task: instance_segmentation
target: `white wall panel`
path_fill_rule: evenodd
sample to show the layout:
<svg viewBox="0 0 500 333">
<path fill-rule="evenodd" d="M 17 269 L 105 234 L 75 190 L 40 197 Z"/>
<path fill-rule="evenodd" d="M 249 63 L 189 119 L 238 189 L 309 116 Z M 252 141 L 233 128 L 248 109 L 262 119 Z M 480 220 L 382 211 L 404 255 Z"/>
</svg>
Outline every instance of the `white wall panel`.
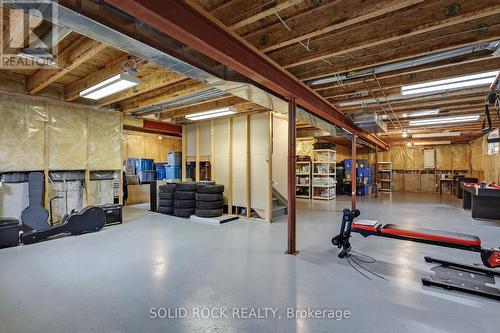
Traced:
<svg viewBox="0 0 500 333">
<path fill-rule="evenodd" d="M 270 183 L 269 176 L 269 117 L 267 113 L 264 113 L 251 116 L 250 129 L 250 150 L 251 154 L 250 159 L 250 172 L 251 194 L 251 207 L 255 209 L 269 209 L 270 195 L 269 189 Z"/>
<path fill-rule="evenodd" d="M 246 207 L 246 172 L 247 168 L 246 141 L 247 134 L 246 133 L 246 116 L 233 117 L 233 132 L 232 141 L 233 149 L 232 160 L 233 170 L 232 174 L 233 178 L 232 181 L 233 203 L 234 206 L 239 206 Z"/>
<path fill-rule="evenodd" d="M 200 155 L 203 156 L 207 156 L 211 155 L 211 123 L 212 122 L 208 121 L 199 124 L 200 128 L 200 138 L 199 136 L 200 144 Z"/>
<path fill-rule="evenodd" d="M 215 176 L 213 179 L 218 183 L 223 185 L 228 186 L 228 170 L 229 156 L 228 133 L 228 123 L 227 119 L 219 119 L 214 121 L 214 150 L 214 164 L 212 167 L 212 171 Z"/>
<path fill-rule="evenodd" d="M 288 121 L 284 119 L 274 116 L 273 119 L 273 144 L 272 167 L 272 177 L 275 182 L 274 187 L 283 197 L 287 198 L 287 167 L 288 145 Z"/>
<path fill-rule="evenodd" d="M 187 148 L 187 152 L 186 156 L 189 157 L 195 157 L 196 153 L 196 124 L 189 124 L 191 125 L 186 125 L 186 130 Z"/>
</svg>

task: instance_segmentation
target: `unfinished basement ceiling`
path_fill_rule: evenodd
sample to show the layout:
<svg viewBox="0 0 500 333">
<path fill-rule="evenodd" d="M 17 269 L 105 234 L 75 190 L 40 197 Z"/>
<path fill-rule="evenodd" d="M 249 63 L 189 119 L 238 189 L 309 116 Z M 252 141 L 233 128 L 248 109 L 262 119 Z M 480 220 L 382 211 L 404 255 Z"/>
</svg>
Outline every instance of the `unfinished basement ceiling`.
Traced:
<svg viewBox="0 0 500 333">
<path fill-rule="evenodd" d="M 408 116 L 422 110 L 439 109 L 439 114 L 425 116 L 429 118 L 481 114 L 488 86 L 483 86 L 425 96 L 401 98 L 401 87 L 406 85 L 489 71 L 500 70 L 500 58 L 492 56 L 500 38 L 500 5 L 497 0 L 466 1 L 418 0 L 285 0 L 281 1 L 209 0 L 198 0 L 197 3 L 218 20 L 305 83 L 343 112 L 353 115 L 377 112 L 387 126 L 387 132 L 380 131 L 381 138 L 391 143 L 405 143 L 408 139 L 402 137 L 402 133 L 435 133 L 460 130 L 462 135 L 450 138 L 454 142 L 467 142 L 479 136 L 482 119 L 449 127 L 442 126 L 410 129 L 408 123 L 415 118 Z M 83 89 L 121 71 L 124 66 L 133 66 L 142 80 L 141 85 L 96 102 L 97 105 L 114 107 L 128 113 L 183 123 L 187 114 L 231 105 L 239 112 L 258 112 L 267 108 L 226 92 L 216 92 L 204 82 L 195 80 L 71 31 L 60 43 L 60 53 L 73 54 L 67 67 L 55 71 L 49 68 L 30 72 L 2 72 L 6 74 L 15 74 L 25 79 L 28 93 L 38 94 L 51 85 L 63 91 L 64 100 L 81 103 L 95 103 L 78 97 L 78 92 Z"/>
</svg>

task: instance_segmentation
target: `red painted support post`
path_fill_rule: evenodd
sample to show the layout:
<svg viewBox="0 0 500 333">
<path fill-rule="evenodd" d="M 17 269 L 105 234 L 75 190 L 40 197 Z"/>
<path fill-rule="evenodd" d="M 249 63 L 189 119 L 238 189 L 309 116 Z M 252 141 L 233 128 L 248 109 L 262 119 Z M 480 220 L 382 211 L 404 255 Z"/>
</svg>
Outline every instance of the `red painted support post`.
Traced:
<svg viewBox="0 0 500 333">
<path fill-rule="evenodd" d="M 296 247 L 296 171 L 295 167 L 296 157 L 296 107 L 295 98 L 290 98 L 288 104 L 289 108 L 288 113 L 288 167 L 287 165 L 288 173 L 288 226 L 288 245 L 287 254 L 297 254 Z"/>
<path fill-rule="evenodd" d="M 353 133 L 352 138 L 352 157 L 351 178 L 351 190 L 352 210 L 356 209 L 356 192 L 357 188 L 356 165 L 357 164 L 356 159 L 357 159 L 356 154 L 356 145 L 357 137 Z"/>
</svg>

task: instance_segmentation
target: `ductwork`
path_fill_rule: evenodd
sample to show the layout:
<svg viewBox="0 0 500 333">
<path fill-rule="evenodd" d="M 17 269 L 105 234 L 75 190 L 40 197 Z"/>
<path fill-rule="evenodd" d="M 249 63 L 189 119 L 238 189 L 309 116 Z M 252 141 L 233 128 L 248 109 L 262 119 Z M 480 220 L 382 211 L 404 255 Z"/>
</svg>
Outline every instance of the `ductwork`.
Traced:
<svg viewBox="0 0 500 333">
<path fill-rule="evenodd" d="M 480 43 L 470 46 L 468 46 L 455 49 L 414 58 L 409 60 L 402 61 L 361 70 L 347 73 L 348 74 L 329 76 L 324 78 L 312 80 L 307 82 L 308 85 L 313 86 L 335 82 L 340 82 L 365 76 L 370 76 L 393 71 L 409 68 L 449 59 L 465 55 L 472 54 L 483 51 L 491 51 L 494 56 L 500 54 L 500 40 Z"/>
</svg>

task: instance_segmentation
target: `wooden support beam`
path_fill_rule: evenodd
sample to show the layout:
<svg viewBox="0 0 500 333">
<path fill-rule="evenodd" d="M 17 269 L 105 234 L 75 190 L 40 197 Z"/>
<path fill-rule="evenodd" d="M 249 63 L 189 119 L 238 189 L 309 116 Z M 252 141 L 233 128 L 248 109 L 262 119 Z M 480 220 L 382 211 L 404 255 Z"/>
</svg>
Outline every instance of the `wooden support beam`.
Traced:
<svg viewBox="0 0 500 333">
<path fill-rule="evenodd" d="M 215 140 L 215 121 L 211 119 L 210 123 L 211 129 L 210 127 L 211 147 L 210 163 L 211 169 L 211 175 L 210 180 L 215 181 L 217 181 L 216 168 L 216 164 L 215 166 L 216 161 L 215 156 L 216 147 Z"/>
<path fill-rule="evenodd" d="M 247 114 L 246 119 L 246 217 L 249 218 L 251 217 L 251 141 L 250 128 L 251 116 Z"/>
<path fill-rule="evenodd" d="M 411 7 L 406 11 L 401 11 L 369 23 L 369 25 L 360 25 L 348 30 L 324 36 L 310 42 L 310 52 L 300 45 L 285 48 L 269 54 L 272 59 L 284 67 L 289 68 L 329 58 L 335 56 L 347 54 L 370 47 L 380 45 L 431 32 L 456 25 L 477 20 L 500 13 L 500 6 L 496 0 L 487 0 L 480 2 L 467 2 L 467 6 L 463 6 L 460 15 L 449 17 L 443 16 L 443 9 L 448 4 L 449 0 L 441 0 L 420 4 L 417 9 Z M 414 15 L 416 10 L 422 15 Z"/>
<path fill-rule="evenodd" d="M 180 82 L 163 88 L 158 89 L 139 97 L 124 101 L 121 105 L 122 111 L 125 113 L 130 113 L 146 107 L 152 106 L 170 101 L 180 97 L 185 96 L 211 88 L 206 84 L 189 79 Z"/>
<path fill-rule="evenodd" d="M 103 106 L 109 105 L 124 100 L 136 97 L 163 87 L 167 86 L 186 80 L 186 77 L 180 74 L 173 72 L 162 70 L 143 76 L 139 75 L 141 82 L 137 86 L 128 89 L 124 91 L 99 100 L 98 105 Z"/>
<path fill-rule="evenodd" d="M 423 0 L 342 0 L 330 2 L 294 16 L 285 20 L 286 25 L 292 29 L 291 32 L 280 21 L 242 36 L 248 41 L 263 52 L 268 52 L 300 42 L 307 44 L 307 40 L 357 24 L 423 2 Z"/>
<path fill-rule="evenodd" d="M 267 215 L 266 219 L 270 222 L 272 222 L 273 206 L 273 148 L 273 112 L 269 111 L 268 113 L 269 129 L 268 135 L 269 139 L 268 144 L 268 153 L 267 157 L 268 163 L 268 180 L 269 184 L 268 189 L 268 204 Z"/>
<path fill-rule="evenodd" d="M 357 156 L 356 152 L 357 146 L 356 139 L 357 139 L 356 135 L 352 135 L 351 157 L 352 158 L 351 169 L 351 210 L 355 210 L 356 208 L 356 202 L 357 180 L 357 175 L 356 171 L 357 167 Z"/>
<path fill-rule="evenodd" d="M 228 150 L 228 183 L 225 192 L 227 197 L 228 213 L 229 215 L 233 214 L 233 192 L 232 188 L 233 178 L 233 125 L 233 117 L 228 117 L 227 122 L 227 128 L 228 128 L 227 132 Z"/>
<path fill-rule="evenodd" d="M 184 124 L 182 127 L 182 167 L 181 165 L 182 180 L 184 183 L 187 179 L 186 169 L 187 157 L 187 128 Z"/>
<path fill-rule="evenodd" d="M 200 131 L 200 124 L 198 123 L 196 124 L 195 137 L 195 181 L 198 182 L 200 181 Z"/>
<path fill-rule="evenodd" d="M 34 94 L 53 83 L 80 65 L 93 57 L 98 53 L 105 49 L 106 45 L 82 36 L 73 44 L 62 51 L 56 59 L 59 69 L 40 69 L 26 79 L 26 88 L 28 94 Z"/>
<path fill-rule="evenodd" d="M 120 73 L 122 69 L 124 63 L 132 58 L 130 55 L 126 54 L 122 56 L 109 63 L 83 78 L 65 87 L 65 101 L 72 101 L 79 98 L 79 93 L 84 90 L 97 84 L 107 79 Z"/>
<path fill-rule="evenodd" d="M 296 161 L 296 106 L 294 98 L 289 98 L 288 109 L 288 153 L 287 176 L 287 187 L 288 191 L 287 196 L 287 219 L 288 241 L 288 245 L 286 253 L 294 255 L 297 253 L 296 248 L 296 171 L 295 167 Z"/>
</svg>

